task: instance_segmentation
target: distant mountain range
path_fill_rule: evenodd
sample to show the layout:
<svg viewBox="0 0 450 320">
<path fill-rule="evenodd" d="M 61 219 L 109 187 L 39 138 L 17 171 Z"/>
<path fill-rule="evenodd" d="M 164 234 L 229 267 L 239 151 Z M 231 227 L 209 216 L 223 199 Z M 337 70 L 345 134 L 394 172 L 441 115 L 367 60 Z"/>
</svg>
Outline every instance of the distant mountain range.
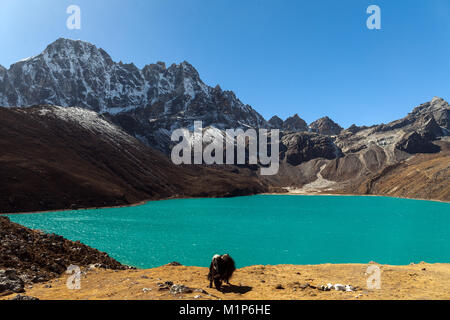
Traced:
<svg viewBox="0 0 450 320">
<path fill-rule="evenodd" d="M 58 39 L 38 55 L 15 63 L 8 69 L 0 66 L 0 106 L 10 107 L 1 111 L 0 126 L 7 128 L 0 137 L 0 145 L 4 151 L 0 161 L 5 176 L 14 175 L 14 169 L 21 171 L 20 176 L 38 183 L 46 178 L 31 170 L 22 171 L 21 163 L 26 163 L 25 158 L 20 158 L 17 145 L 30 154 L 26 157 L 31 164 L 40 159 L 52 167 L 46 155 L 52 154 L 51 146 L 56 144 L 55 149 L 63 152 L 62 143 L 80 157 L 80 166 L 93 169 L 84 171 L 88 177 L 97 169 L 108 180 L 122 179 L 115 195 L 104 203 L 128 203 L 147 198 L 163 198 L 175 193 L 190 196 L 202 194 L 202 187 L 208 188 L 204 182 L 198 181 L 194 191 L 182 184 L 176 183 L 178 174 L 189 186 L 189 180 L 195 173 L 208 175 L 204 168 L 174 167 L 163 154 L 139 144 L 135 138 L 147 145 L 168 154 L 173 146 L 170 137 L 173 130 L 182 127 L 191 128 L 195 120 L 202 120 L 205 128 L 209 126 L 222 130 L 230 128 L 281 128 L 280 158 L 281 164 L 279 175 L 259 178 L 254 166 L 235 168 L 214 168 L 226 174 L 220 180 L 223 184 L 209 195 L 250 194 L 286 186 L 297 192 L 317 191 L 332 193 L 381 194 L 450 200 L 450 161 L 447 155 L 450 142 L 450 108 L 447 102 L 437 97 L 417 107 L 405 118 L 386 124 L 363 127 L 353 125 L 345 130 L 327 116 L 308 125 L 298 114 L 284 120 L 276 116 L 267 121 L 250 106 L 243 103 L 230 91 L 223 91 L 219 86 L 211 87 L 203 83 L 197 71 L 187 61 L 167 68 L 162 61 L 139 69 L 134 64 L 115 63 L 106 52 L 86 42 L 63 39 Z M 407 173 L 402 181 L 410 181 L 416 176 L 415 183 L 423 188 L 404 187 L 396 179 Z M 72 138 L 74 134 L 89 137 L 92 148 Z M 69 159 L 54 156 L 53 162 L 73 168 Z M 9 208 L 14 209 L 15 197 L 7 196 L 2 203 L 12 203 Z M 3 194 L 12 192 L 13 183 L 0 188 Z M 105 153 L 105 158 L 99 162 L 93 160 L 99 151 Z M 147 159 L 144 153 L 149 153 L 158 160 Z M 139 172 L 143 173 L 144 185 L 139 182 Z M 110 136 L 115 137 L 105 145 L 104 138 Z M 163 174 L 163 167 L 171 172 L 170 177 Z M 10 108 L 39 105 L 30 109 Z M 419 170 L 410 172 L 412 162 Z M 45 146 L 43 154 L 35 145 Z M 30 121 L 38 120 L 34 130 Z M 67 130 L 57 131 L 71 122 Z M 114 144 L 116 138 L 127 143 Z M 76 205 L 95 205 L 96 201 Z M 443 161 L 444 165 L 436 165 L 437 159 Z M 81 189 L 84 182 L 76 180 Z M 136 172 L 126 168 L 141 168 Z M 240 186 L 232 185 L 236 178 Z M 433 171 L 423 175 L 427 168 Z M 430 160 L 434 165 L 425 166 Z M 60 137 L 53 137 L 59 131 Z"/>
<path fill-rule="evenodd" d="M 8 70 L 0 65 L 0 106 L 29 106 L 41 104 L 64 106 L 77 106 L 110 116 L 111 120 L 145 143 L 166 152 L 170 139 L 170 133 L 176 128 L 193 126 L 193 120 L 202 120 L 205 127 L 212 126 L 220 129 L 233 128 L 276 128 L 293 131 L 310 131 L 333 135 L 340 133 L 342 128 L 328 118 L 321 119 L 308 126 L 306 122 L 296 115 L 283 121 L 275 116 L 268 122 L 250 106 L 242 103 L 232 91 L 223 91 L 220 86 L 212 87 L 204 84 L 195 68 L 186 61 L 178 65 L 174 64 L 167 68 L 163 62 L 147 65 L 141 70 L 133 64 L 117 63 L 103 50 L 89 43 L 61 38 L 51 44 L 40 54 L 15 63 Z"/>
</svg>

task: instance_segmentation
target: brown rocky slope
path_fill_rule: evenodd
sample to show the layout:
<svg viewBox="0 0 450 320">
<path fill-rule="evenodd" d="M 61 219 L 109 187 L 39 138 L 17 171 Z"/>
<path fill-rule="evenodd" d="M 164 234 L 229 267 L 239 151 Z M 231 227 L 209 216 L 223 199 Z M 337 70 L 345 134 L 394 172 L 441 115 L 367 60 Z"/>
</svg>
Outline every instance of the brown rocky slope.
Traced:
<svg viewBox="0 0 450 320">
<path fill-rule="evenodd" d="M 8 217 L 0 216 L 0 295 L 6 294 L 23 292 L 25 285 L 29 284 L 44 282 L 57 277 L 64 273 L 70 265 L 76 265 L 80 267 L 87 266 L 94 264 L 105 269 L 124 270 L 128 268 L 108 256 L 107 254 L 91 248 L 78 242 L 73 242 L 65 239 L 61 236 L 50 234 L 46 234 L 42 232 L 29 229 L 9 221 Z"/>
<path fill-rule="evenodd" d="M 450 142 L 439 143 L 443 151 L 436 154 L 418 154 L 404 161 L 392 166 L 386 168 L 383 172 L 364 182 L 359 188 L 359 193 L 366 194 L 382 195 L 408 198 L 433 199 L 446 201 L 450 201 L 450 189 L 449 185 L 450 177 Z"/>
<path fill-rule="evenodd" d="M 94 112 L 78 108 L 66 108 L 50 106 L 37 106 L 29 108 L 0 108 L 0 176 L 0 213 L 11 213 L 108 206 L 114 206 L 134 204 L 146 200 L 162 199 L 172 197 L 205 197 L 246 195 L 264 192 L 267 188 L 248 169 L 227 168 L 218 170 L 212 167 L 186 166 L 176 166 L 164 155 L 146 146 Z"/>
</svg>

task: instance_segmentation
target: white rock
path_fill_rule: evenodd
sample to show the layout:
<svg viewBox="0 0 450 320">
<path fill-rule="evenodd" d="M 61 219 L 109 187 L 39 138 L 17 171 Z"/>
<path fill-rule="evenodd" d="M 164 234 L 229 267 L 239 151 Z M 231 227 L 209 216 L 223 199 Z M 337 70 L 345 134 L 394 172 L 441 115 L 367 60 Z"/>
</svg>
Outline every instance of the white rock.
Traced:
<svg viewBox="0 0 450 320">
<path fill-rule="evenodd" d="M 338 291 L 344 291 L 346 290 L 344 285 L 340 284 L 335 284 L 334 287 L 335 290 Z"/>
<path fill-rule="evenodd" d="M 345 291 L 350 292 L 354 291 L 354 287 L 350 285 L 346 285 L 345 287 Z"/>
</svg>

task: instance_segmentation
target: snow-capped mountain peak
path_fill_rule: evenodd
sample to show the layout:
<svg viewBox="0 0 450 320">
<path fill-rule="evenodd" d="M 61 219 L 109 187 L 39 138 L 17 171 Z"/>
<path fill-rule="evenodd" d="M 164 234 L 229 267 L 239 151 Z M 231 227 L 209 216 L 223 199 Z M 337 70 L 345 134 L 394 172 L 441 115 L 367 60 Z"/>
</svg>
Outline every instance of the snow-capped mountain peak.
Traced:
<svg viewBox="0 0 450 320">
<path fill-rule="evenodd" d="M 140 136 L 146 142 L 153 140 L 151 136 L 155 130 L 169 131 L 180 126 L 178 119 L 182 118 L 190 121 L 203 120 L 206 126 L 228 127 L 232 128 L 239 127 L 241 123 L 251 127 L 267 126 L 265 119 L 249 106 L 244 104 L 230 91 L 222 91 L 221 87 L 212 88 L 204 83 L 196 69 L 187 61 L 167 67 L 163 62 L 147 65 L 141 70 L 132 63 L 114 62 L 104 50 L 84 41 L 60 38 L 46 47 L 42 53 L 15 63 L 8 70 L 0 66 L 0 104 L 4 106 L 27 106 L 41 104 L 49 104 L 67 107 L 76 106 L 102 113 L 109 114 L 113 120 L 127 115 L 133 119 Z M 147 128 L 150 122 L 152 128 Z"/>
</svg>

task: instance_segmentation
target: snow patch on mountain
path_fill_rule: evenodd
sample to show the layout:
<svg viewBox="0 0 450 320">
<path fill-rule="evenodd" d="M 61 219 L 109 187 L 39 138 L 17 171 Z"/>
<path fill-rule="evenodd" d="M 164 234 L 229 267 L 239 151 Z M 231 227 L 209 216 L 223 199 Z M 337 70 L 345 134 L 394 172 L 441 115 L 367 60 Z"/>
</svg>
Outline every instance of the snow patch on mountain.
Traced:
<svg viewBox="0 0 450 320">
<path fill-rule="evenodd" d="M 103 139 L 107 139 L 116 144 L 120 144 L 124 142 L 131 143 L 136 143 L 130 136 L 117 126 L 104 119 L 96 112 L 81 108 L 73 107 L 49 106 L 44 106 L 35 112 L 41 117 L 55 117 L 63 121 L 77 124 L 84 129 L 98 135 Z"/>
</svg>

